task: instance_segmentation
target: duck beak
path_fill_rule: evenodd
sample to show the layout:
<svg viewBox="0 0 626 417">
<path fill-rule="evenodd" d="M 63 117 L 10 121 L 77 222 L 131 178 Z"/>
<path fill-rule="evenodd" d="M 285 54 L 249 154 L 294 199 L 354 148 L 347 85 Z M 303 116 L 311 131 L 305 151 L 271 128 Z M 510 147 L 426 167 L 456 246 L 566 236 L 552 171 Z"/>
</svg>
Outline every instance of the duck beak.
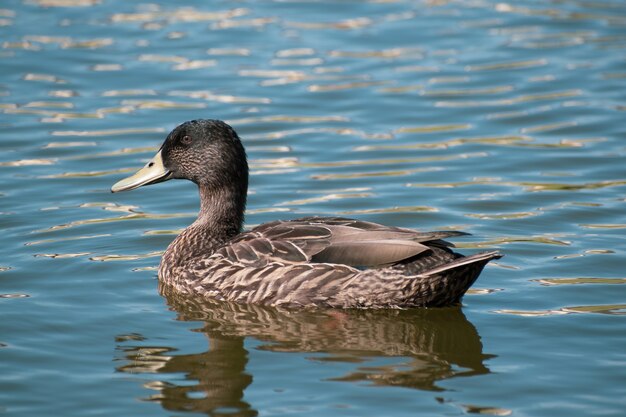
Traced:
<svg viewBox="0 0 626 417">
<path fill-rule="evenodd" d="M 160 151 L 141 169 L 131 176 L 121 180 L 114 184 L 111 189 L 111 192 L 115 193 L 116 192 L 132 190 L 145 185 L 149 185 L 168 180 L 171 176 L 171 172 L 166 169 L 163 162 L 161 151 Z"/>
</svg>

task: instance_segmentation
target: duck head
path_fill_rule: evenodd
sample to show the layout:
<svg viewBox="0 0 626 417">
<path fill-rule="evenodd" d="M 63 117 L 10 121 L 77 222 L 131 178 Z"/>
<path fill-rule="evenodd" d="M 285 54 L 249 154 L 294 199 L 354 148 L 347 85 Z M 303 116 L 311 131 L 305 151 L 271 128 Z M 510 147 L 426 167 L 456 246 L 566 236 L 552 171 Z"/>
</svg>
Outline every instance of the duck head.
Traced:
<svg viewBox="0 0 626 417">
<path fill-rule="evenodd" d="M 142 186 L 154 184 L 172 179 L 186 179 L 196 183 L 199 187 L 209 189 L 217 189 L 227 186 L 241 190 L 246 194 L 248 182 L 248 167 L 244 148 L 236 132 L 227 124 L 218 120 L 201 119 L 186 122 L 176 127 L 167 137 L 156 155 L 142 168 L 134 174 L 112 185 L 111 191 L 116 192 L 132 190 Z"/>
</svg>

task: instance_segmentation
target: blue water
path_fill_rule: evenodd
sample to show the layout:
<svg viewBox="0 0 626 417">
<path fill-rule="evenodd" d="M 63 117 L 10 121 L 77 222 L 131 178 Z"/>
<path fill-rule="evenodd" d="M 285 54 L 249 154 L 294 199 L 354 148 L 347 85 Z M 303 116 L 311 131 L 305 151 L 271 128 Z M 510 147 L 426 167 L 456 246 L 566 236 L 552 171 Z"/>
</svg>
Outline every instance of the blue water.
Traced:
<svg viewBox="0 0 626 417">
<path fill-rule="evenodd" d="M 421 415 L 622 416 L 626 407 L 626 339 L 625 215 L 626 5 L 620 1 L 462 1 L 328 2 L 320 1 L 135 3 L 110 0 L 6 0 L 0 7 L 0 220 L 4 242 L 0 250 L 0 414 L 15 416 L 65 415 L 408 416 Z M 312 215 L 344 215 L 404 227 L 465 230 L 474 236 L 454 241 L 464 254 L 497 247 L 507 256 L 489 265 L 459 308 L 398 311 L 320 311 L 296 312 L 159 296 L 155 269 L 166 246 L 195 216 L 199 205 L 193 184 L 175 181 L 113 196 L 109 186 L 146 163 L 172 127 L 195 117 L 226 119 L 239 132 L 248 150 L 252 172 L 247 224 Z"/>
</svg>

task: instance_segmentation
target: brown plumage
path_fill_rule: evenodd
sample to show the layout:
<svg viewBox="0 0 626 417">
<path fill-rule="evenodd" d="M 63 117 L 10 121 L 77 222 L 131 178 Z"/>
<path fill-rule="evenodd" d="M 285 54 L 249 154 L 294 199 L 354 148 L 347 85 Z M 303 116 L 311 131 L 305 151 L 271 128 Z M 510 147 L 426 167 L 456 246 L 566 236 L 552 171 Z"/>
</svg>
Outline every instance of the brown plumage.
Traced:
<svg viewBox="0 0 626 417">
<path fill-rule="evenodd" d="M 465 257 L 451 250 L 452 245 L 443 239 L 467 234 L 453 231 L 419 232 L 415 230 L 338 217 L 312 217 L 266 223 L 246 232 L 242 232 L 248 181 L 248 168 L 244 149 L 235 131 L 224 122 L 213 120 L 200 120 L 183 123 L 172 131 L 153 160 L 136 174 L 115 184 L 111 191 L 123 191 L 173 178 L 189 179 L 197 184 L 200 192 L 201 206 L 198 218 L 171 243 L 163 256 L 159 269 L 159 277 L 163 284 L 183 293 L 199 294 L 212 299 L 261 304 L 310 307 L 367 308 L 397 308 L 421 306 L 444 306 L 458 303 L 488 262 L 501 256 L 496 250 Z"/>
</svg>

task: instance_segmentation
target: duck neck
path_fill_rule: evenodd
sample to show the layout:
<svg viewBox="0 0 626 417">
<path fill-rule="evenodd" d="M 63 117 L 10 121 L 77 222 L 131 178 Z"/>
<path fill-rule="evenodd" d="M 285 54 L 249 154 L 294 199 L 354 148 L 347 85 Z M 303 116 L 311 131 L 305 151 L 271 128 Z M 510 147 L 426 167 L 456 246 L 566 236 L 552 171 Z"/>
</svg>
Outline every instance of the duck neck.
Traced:
<svg viewBox="0 0 626 417">
<path fill-rule="evenodd" d="M 204 185 L 199 185 L 200 203 L 200 211 L 197 219 L 189 228 L 196 228 L 205 232 L 207 236 L 211 236 L 215 242 L 220 245 L 231 239 L 241 232 L 244 220 L 244 216 L 247 190 L 238 190 L 234 187 L 230 187 L 224 186 L 219 188 L 215 188 Z"/>
<path fill-rule="evenodd" d="M 200 211 L 197 220 L 189 226 L 170 244 L 162 258 L 161 269 L 165 268 L 172 269 L 178 267 L 182 267 L 194 259 L 208 257 L 218 249 L 226 242 L 240 233 L 243 225 L 247 190 L 241 190 L 225 187 L 215 188 L 207 186 L 199 185 L 200 201 Z"/>
</svg>

